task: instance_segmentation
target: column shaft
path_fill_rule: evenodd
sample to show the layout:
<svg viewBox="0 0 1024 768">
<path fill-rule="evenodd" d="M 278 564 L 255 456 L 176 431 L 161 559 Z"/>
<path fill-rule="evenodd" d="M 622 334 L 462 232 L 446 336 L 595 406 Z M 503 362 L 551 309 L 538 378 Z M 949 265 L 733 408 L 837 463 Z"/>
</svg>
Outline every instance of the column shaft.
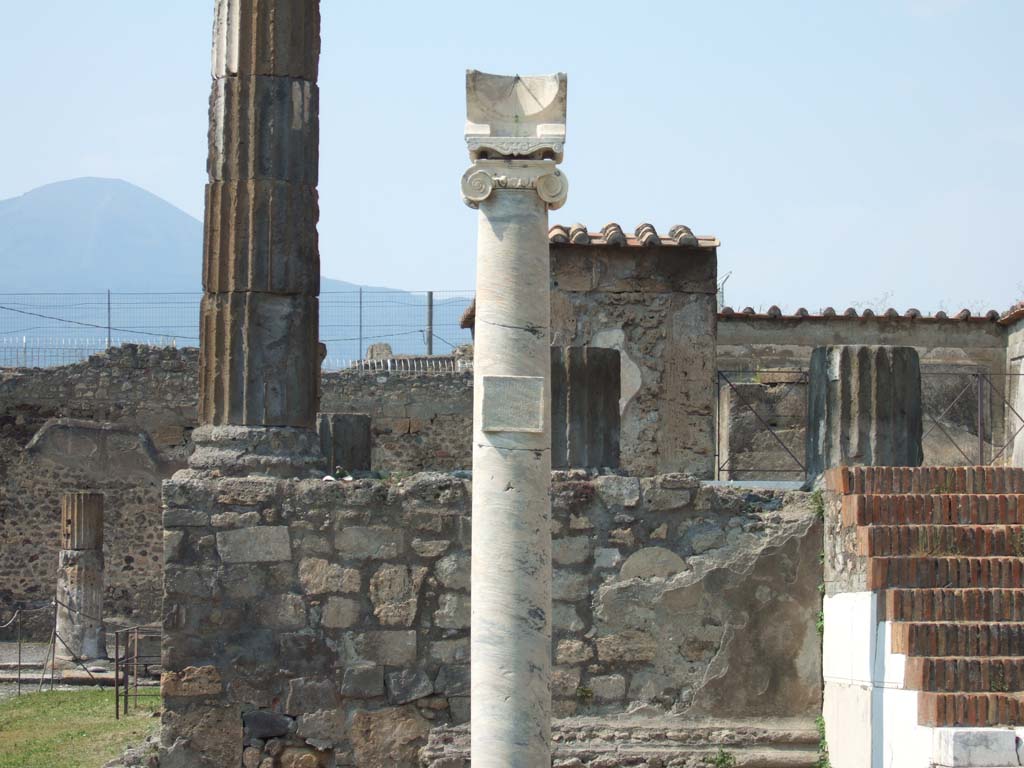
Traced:
<svg viewBox="0 0 1024 768">
<path fill-rule="evenodd" d="M 519 766 L 533 768 L 550 764 L 551 539 L 550 534 L 550 314 L 547 206 L 534 191 L 496 190 L 480 204 L 477 273 L 477 314 L 474 357 L 474 412 L 471 661 L 472 665 L 471 732 L 473 766 L 478 768 Z"/>
<path fill-rule="evenodd" d="M 217 0 L 214 30 L 213 83 L 210 96 L 209 173 L 205 215 L 199 418 L 203 426 L 291 427 L 313 430 L 317 408 L 319 371 L 318 324 L 319 262 L 317 237 L 318 93 L 316 85 L 320 18 L 317 0 Z M 207 438 L 201 431 L 197 443 Z"/>
<path fill-rule="evenodd" d="M 105 630 L 102 622 L 104 585 L 103 530 L 103 495 L 94 493 L 69 493 L 62 496 L 61 513 L 62 529 L 58 568 L 56 622 L 56 655 L 63 659 L 90 659 L 106 657 Z"/>
</svg>

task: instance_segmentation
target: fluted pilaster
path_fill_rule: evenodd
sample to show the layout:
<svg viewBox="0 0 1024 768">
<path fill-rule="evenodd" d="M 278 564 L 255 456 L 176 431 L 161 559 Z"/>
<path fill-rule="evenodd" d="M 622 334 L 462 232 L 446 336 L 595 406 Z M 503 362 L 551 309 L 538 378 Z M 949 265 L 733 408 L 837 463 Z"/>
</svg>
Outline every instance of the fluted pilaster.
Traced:
<svg viewBox="0 0 1024 768">
<path fill-rule="evenodd" d="M 917 351 L 909 347 L 875 346 L 835 346 L 817 348 L 812 352 L 809 388 L 807 458 L 809 476 L 813 478 L 828 468 L 844 465 L 917 466 L 922 463 L 922 407 L 920 365 Z"/>
</svg>

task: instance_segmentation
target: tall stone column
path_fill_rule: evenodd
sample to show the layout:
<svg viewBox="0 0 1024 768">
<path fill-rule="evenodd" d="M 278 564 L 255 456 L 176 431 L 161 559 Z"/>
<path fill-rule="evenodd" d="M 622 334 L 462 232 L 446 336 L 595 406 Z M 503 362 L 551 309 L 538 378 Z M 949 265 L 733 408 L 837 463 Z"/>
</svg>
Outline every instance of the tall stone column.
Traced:
<svg viewBox="0 0 1024 768">
<path fill-rule="evenodd" d="M 202 469 L 231 464 L 262 472 L 309 462 L 304 458 L 319 451 L 315 430 L 320 360 L 318 341 L 319 262 L 317 232 L 318 210 L 318 90 L 316 85 L 320 44 L 319 0 L 216 0 L 204 234 L 203 297 L 201 310 L 199 426 L 193 435 L 198 447 L 191 464 Z"/>
<path fill-rule="evenodd" d="M 550 499 L 551 446 L 548 210 L 561 206 L 567 195 L 567 180 L 558 169 L 565 136 L 566 76 L 510 77 L 467 72 L 467 141 L 473 164 L 461 179 L 464 201 L 479 210 L 474 363 L 474 411 L 471 655 L 471 755 L 474 768 L 550 766 L 551 566 Z"/>
<path fill-rule="evenodd" d="M 56 657 L 64 659 L 93 659 L 106 657 L 105 630 L 102 622 L 104 583 L 103 532 L 104 496 L 98 493 L 75 492 L 66 494 L 61 498 L 61 538 L 57 585 L 56 630 Z"/>
<path fill-rule="evenodd" d="M 833 346 L 817 348 L 812 352 L 808 398 L 807 445 L 806 459 L 809 478 L 815 478 L 828 468 L 844 465 L 919 466 L 923 460 L 921 375 L 918 352 L 910 347 L 878 346 Z"/>
</svg>

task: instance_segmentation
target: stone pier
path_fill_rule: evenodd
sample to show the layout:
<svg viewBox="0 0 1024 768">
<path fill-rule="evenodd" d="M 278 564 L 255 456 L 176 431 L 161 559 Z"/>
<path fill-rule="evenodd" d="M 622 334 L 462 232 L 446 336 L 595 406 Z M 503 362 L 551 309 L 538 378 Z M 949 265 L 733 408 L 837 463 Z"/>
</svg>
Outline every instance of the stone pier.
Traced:
<svg viewBox="0 0 1024 768">
<path fill-rule="evenodd" d="M 551 424 L 550 359 L 550 276 L 547 211 L 565 203 L 568 182 L 559 170 L 565 134 L 566 76 L 510 77 L 467 72 L 467 143 L 473 164 L 461 179 L 466 205 L 479 209 L 475 332 L 472 567 L 471 672 L 471 749 L 474 768 L 549 766 L 551 723 L 551 539 L 550 516 Z"/>
<path fill-rule="evenodd" d="M 317 336 L 319 279 L 317 174 L 319 132 L 317 75 L 320 44 L 318 0 L 282 2 L 218 0 L 216 4 L 204 234 L 203 297 L 201 312 L 199 426 L 194 435 L 198 449 L 192 466 L 207 468 L 230 464 L 251 471 L 273 471 L 303 463 L 302 456 L 319 451 L 315 430 L 320 359 Z"/>
<path fill-rule="evenodd" d="M 65 494 L 61 500 L 61 544 L 57 582 L 56 641 L 56 657 L 67 660 L 106 658 L 105 631 L 102 620 L 104 584 L 103 530 L 104 496 L 98 493 L 77 492 Z"/>
<path fill-rule="evenodd" d="M 922 443 L 922 406 L 920 365 L 917 351 L 910 347 L 870 346 L 833 346 L 814 349 L 811 359 L 808 401 L 807 469 L 809 478 L 815 478 L 826 469 L 842 465 L 919 466 L 923 460 Z"/>
</svg>

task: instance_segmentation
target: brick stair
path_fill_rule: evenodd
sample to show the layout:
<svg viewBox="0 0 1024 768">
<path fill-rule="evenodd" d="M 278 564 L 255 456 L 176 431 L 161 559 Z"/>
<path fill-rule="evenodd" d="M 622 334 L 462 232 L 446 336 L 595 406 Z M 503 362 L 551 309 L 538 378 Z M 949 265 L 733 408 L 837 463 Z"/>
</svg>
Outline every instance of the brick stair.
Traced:
<svg viewBox="0 0 1024 768">
<path fill-rule="evenodd" d="M 881 593 L 880 611 L 892 628 L 892 652 L 906 655 L 904 687 L 918 692 L 918 722 L 927 726 L 975 726 L 1024 725 L 1024 469 L 999 467 L 911 468 L 866 467 L 829 470 L 825 477 L 826 488 L 842 495 L 840 525 L 850 531 L 853 554 L 866 559 L 867 588 Z"/>
</svg>

